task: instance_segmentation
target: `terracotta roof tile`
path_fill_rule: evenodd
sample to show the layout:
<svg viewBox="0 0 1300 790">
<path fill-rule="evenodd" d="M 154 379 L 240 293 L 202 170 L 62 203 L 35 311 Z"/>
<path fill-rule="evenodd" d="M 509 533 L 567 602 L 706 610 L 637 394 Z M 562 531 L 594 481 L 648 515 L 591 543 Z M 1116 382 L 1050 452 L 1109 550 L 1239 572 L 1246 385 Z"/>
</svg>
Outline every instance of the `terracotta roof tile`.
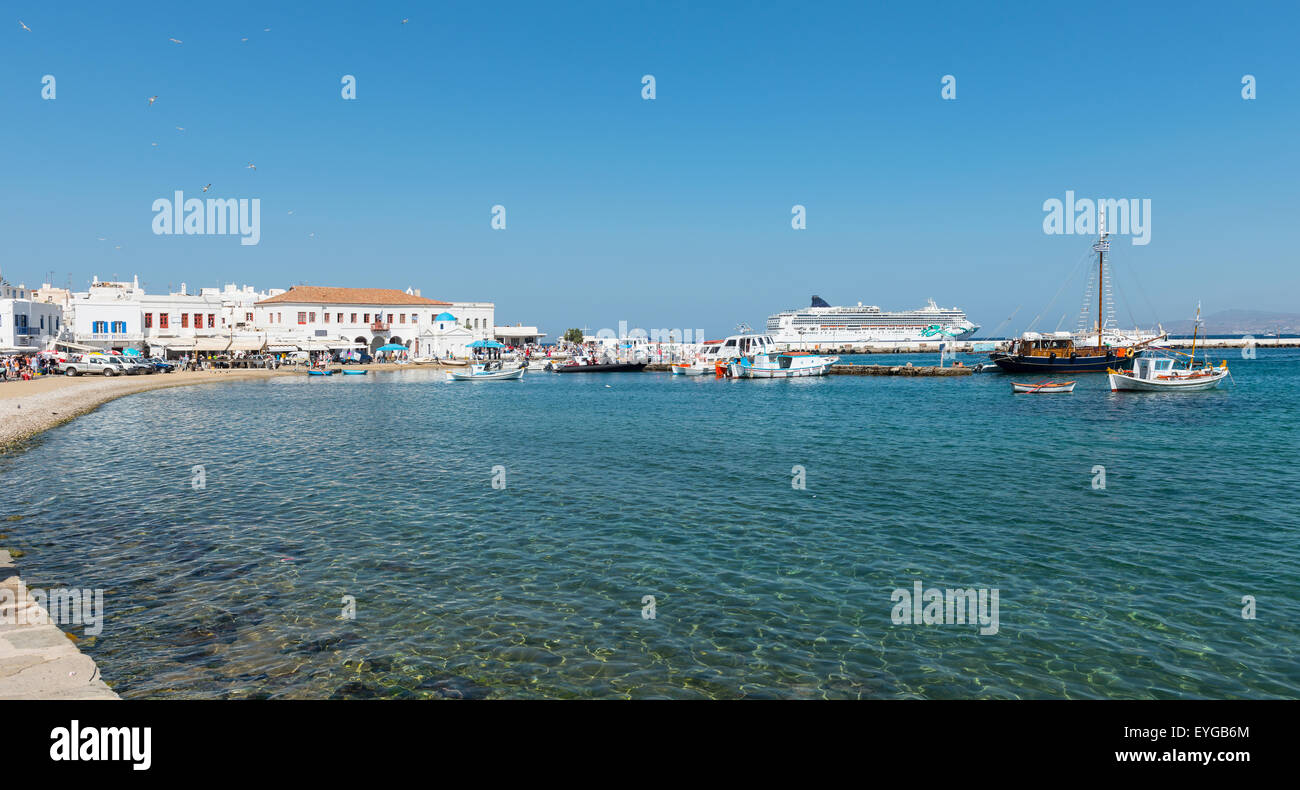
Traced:
<svg viewBox="0 0 1300 790">
<path fill-rule="evenodd" d="M 318 286 L 293 286 L 286 292 L 258 302 L 259 305 L 282 303 L 319 304 L 445 306 L 453 303 L 411 295 L 396 289 L 328 287 Z"/>
</svg>

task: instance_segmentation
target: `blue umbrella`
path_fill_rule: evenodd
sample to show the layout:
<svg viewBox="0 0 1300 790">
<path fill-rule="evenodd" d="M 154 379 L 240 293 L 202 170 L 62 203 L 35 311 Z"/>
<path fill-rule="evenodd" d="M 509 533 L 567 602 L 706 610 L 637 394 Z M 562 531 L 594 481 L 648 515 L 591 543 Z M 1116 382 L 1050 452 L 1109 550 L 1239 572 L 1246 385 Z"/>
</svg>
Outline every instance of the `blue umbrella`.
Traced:
<svg viewBox="0 0 1300 790">
<path fill-rule="evenodd" d="M 408 351 L 407 347 L 399 344 L 394 344 L 390 343 L 382 346 L 377 349 L 377 351 L 385 352 L 388 351 Z"/>
<path fill-rule="evenodd" d="M 468 344 L 468 347 L 473 348 L 505 348 L 505 346 L 498 342 L 490 340 L 478 340 Z"/>
</svg>

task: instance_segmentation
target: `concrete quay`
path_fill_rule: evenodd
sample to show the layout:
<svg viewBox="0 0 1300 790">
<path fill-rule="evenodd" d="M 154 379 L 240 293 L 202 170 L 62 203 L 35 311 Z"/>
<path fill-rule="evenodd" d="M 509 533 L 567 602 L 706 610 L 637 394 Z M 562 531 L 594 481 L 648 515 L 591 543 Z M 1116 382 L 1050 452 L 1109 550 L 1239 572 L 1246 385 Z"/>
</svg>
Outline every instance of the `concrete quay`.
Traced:
<svg viewBox="0 0 1300 790">
<path fill-rule="evenodd" d="M 0 550 L 0 700 L 29 699 L 61 699 L 68 700 L 119 699 L 118 695 L 103 681 L 93 660 L 80 652 L 69 636 L 49 621 L 48 612 L 30 597 L 27 587 L 15 573 L 12 559 L 8 551 Z"/>
</svg>

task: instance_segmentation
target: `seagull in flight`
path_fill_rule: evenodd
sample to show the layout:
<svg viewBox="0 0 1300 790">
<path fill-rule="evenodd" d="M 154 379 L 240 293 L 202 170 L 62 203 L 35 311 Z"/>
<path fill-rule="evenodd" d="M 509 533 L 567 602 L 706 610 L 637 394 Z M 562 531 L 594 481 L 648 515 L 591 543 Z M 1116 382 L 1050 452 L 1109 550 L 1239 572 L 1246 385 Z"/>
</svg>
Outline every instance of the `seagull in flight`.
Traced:
<svg viewBox="0 0 1300 790">
<path fill-rule="evenodd" d="M 169 42 L 170 41 L 179 45 L 183 43 L 182 41 L 175 38 L 169 38 Z"/>
<path fill-rule="evenodd" d="M 249 169 L 256 170 L 256 165 L 250 162 L 245 169 Z"/>
<path fill-rule="evenodd" d="M 401 24 L 405 25 L 406 24 L 409 22 L 409 18 L 404 18 L 401 22 Z"/>
<path fill-rule="evenodd" d="M 154 104 L 158 97 L 157 95 L 153 96 L 148 99 L 149 106 L 152 106 Z"/>
<path fill-rule="evenodd" d="M 19 20 L 19 23 L 22 28 L 27 32 L 31 32 L 31 30 L 23 21 Z"/>
<path fill-rule="evenodd" d="M 182 132 L 185 131 L 184 127 L 178 127 L 180 126 L 174 128 L 178 129 L 177 130 Z"/>
<path fill-rule="evenodd" d="M 210 190 L 212 184 L 208 184 L 208 185 L 202 188 L 202 192 L 206 193 L 206 192 Z"/>
<path fill-rule="evenodd" d="M 155 142 L 151 142 L 151 146 L 153 147 L 157 147 L 159 143 Z"/>
<path fill-rule="evenodd" d="M 240 39 L 241 43 L 249 41 L 247 37 L 244 37 Z"/>
</svg>

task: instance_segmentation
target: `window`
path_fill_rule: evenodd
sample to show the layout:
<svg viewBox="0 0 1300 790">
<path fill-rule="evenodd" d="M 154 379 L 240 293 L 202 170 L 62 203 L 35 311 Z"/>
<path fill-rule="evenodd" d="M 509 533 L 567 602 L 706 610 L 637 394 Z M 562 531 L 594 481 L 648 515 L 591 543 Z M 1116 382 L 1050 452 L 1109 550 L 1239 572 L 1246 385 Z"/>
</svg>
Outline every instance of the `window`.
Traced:
<svg viewBox="0 0 1300 790">
<path fill-rule="evenodd" d="M 355 313 L 351 313 L 350 316 L 350 323 L 352 324 L 356 324 L 357 322 L 357 314 Z"/>
<path fill-rule="evenodd" d="M 336 322 L 340 324 L 344 323 L 343 322 L 343 316 L 344 314 L 340 312 L 341 313 L 337 313 L 336 318 Z"/>
<path fill-rule="evenodd" d="M 189 328 L 189 314 L 185 313 L 181 313 L 181 328 Z"/>
<path fill-rule="evenodd" d="M 309 313 L 309 319 L 310 323 L 316 323 L 316 312 L 313 311 Z"/>
<path fill-rule="evenodd" d="M 300 325 L 304 325 L 307 323 L 306 316 L 306 312 L 299 312 L 298 314 L 297 323 Z"/>
<path fill-rule="evenodd" d="M 107 322 L 103 321 L 94 321 L 92 324 L 92 333 L 107 333 Z"/>
<path fill-rule="evenodd" d="M 144 327 L 147 329 L 153 327 L 153 313 L 144 313 Z"/>
<path fill-rule="evenodd" d="M 364 323 L 370 324 L 370 314 L 365 312 L 364 317 Z"/>
<path fill-rule="evenodd" d="M 387 319 L 387 323 L 392 324 L 394 318 L 393 314 L 388 314 Z"/>
<path fill-rule="evenodd" d="M 208 314 L 207 319 L 207 328 L 215 328 L 215 314 Z"/>
<path fill-rule="evenodd" d="M 323 322 L 327 324 L 330 323 L 330 314 L 328 313 L 324 313 L 323 316 Z"/>
<path fill-rule="evenodd" d="M 203 322 L 202 314 L 196 313 L 194 315 L 194 329 L 202 328 Z"/>
<path fill-rule="evenodd" d="M 112 333 L 126 333 L 126 321 L 116 321 L 112 323 Z"/>
<path fill-rule="evenodd" d="M 399 314 L 399 323 L 404 324 L 406 323 L 406 315 L 406 313 Z"/>
<path fill-rule="evenodd" d="M 418 323 L 418 314 L 413 313 L 411 316 L 411 322 L 414 323 Z"/>
<path fill-rule="evenodd" d="M 159 313 L 159 328 L 164 329 L 169 328 L 169 314 L 165 313 Z"/>
<path fill-rule="evenodd" d="M 248 322 L 252 322 L 254 319 L 254 314 L 250 312 L 251 313 L 246 313 L 246 316 L 245 321 Z"/>
</svg>

